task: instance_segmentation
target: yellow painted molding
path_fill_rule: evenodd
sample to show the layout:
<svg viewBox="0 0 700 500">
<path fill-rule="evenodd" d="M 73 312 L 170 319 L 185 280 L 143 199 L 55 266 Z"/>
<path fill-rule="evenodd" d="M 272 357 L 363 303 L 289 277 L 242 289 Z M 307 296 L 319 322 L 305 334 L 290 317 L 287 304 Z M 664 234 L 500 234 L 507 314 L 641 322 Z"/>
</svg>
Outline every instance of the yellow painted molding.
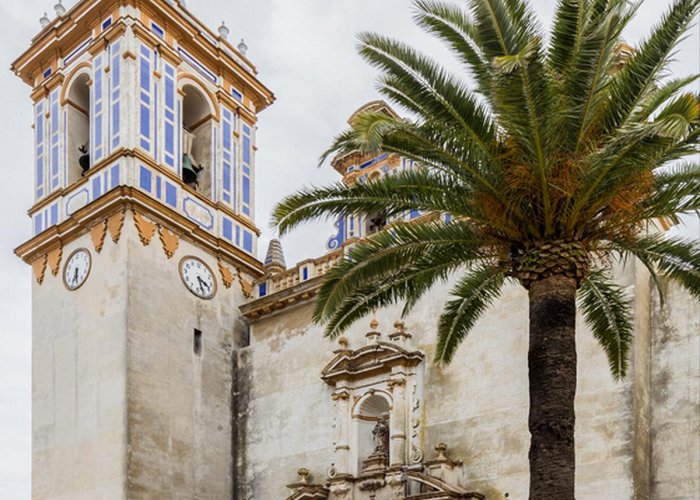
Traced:
<svg viewBox="0 0 700 500">
<path fill-rule="evenodd" d="M 170 231 L 161 225 L 158 226 L 159 232 L 160 240 L 163 246 L 163 249 L 168 259 L 171 259 L 175 254 L 179 246 L 179 239 L 176 233 Z"/>
<path fill-rule="evenodd" d="M 47 258 L 47 262 L 53 276 L 57 276 L 60 270 L 60 266 L 62 258 L 63 252 L 63 246 L 59 244 L 57 248 L 48 253 Z"/>
<path fill-rule="evenodd" d="M 107 231 L 107 221 L 103 220 L 92 228 L 90 233 L 94 248 L 97 253 L 101 252 L 103 247 Z"/>
<path fill-rule="evenodd" d="M 40 286 L 43 282 L 45 277 L 45 273 L 47 265 L 47 256 L 43 255 L 36 260 L 32 263 L 32 268 L 36 281 Z"/>
<path fill-rule="evenodd" d="M 125 211 L 121 210 L 110 217 L 107 221 L 107 228 L 109 232 L 114 243 L 118 243 L 121 235 L 122 229 L 124 225 L 125 215 Z"/>
<path fill-rule="evenodd" d="M 138 212 L 134 211 L 133 213 L 134 221 L 136 228 L 138 232 L 141 243 L 145 246 L 149 245 L 157 229 L 157 224 L 150 222 Z"/>
</svg>

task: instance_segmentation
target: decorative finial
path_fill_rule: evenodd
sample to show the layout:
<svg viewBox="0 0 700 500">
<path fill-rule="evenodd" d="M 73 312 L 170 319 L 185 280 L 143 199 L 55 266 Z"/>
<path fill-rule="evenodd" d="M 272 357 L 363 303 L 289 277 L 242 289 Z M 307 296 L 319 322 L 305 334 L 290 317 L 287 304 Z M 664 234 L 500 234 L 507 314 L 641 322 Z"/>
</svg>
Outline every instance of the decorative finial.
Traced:
<svg viewBox="0 0 700 500">
<path fill-rule="evenodd" d="M 405 344 L 412 338 L 411 334 L 405 331 L 405 324 L 403 320 L 397 320 L 394 324 L 396 331 L 390 334 L 389 338 L 392 342 L 396 342 L 400 344 Z"/>
<path fill-rule="evenodd" d="M 241 40 L 237 47 L 238 51 L 245 56 L 247 54 L 248 48 L 247 44 L 246 44 L 244 39 L 241 39 Z"/>
<path fill-rule="evenodd" d="M 309 479 L 310 473 L 309 469 L 305 468 L 300 468 L 297 472 L 299 478 L 298 480 L 299 484 L 309 484 Z"/>
<path fill-rule="evenodd" d="M 226 26 L 224 21 L 222 21 L 222 22 L 218 29 L 218 32 L 221 38 L 226 39 L 228 39 L 229 34 L 230 36 L 230 31 L 227 26 Z"/>
<path fill-rule="evenodd" d="M 372 331 L 376 331 L 379 325 L 379 323 L 376 317 L 376 308 L 373 308 L 372 313 L 372 318 L 370 323 L 370 327 Z"/>
<path fill-rule="evenodd" d="M 45 11 L 42 17 L 41 17 L 39 21 L 41 25 L 42 28 L 44 28 L 50 24 L 52 22 L 51 21 L 48 17 L 47 13 Z"/>
<path fill-rule="evenodd" d="M 54 5 L 54 9 L 57 16 L 61 17 L 62 16 L 66 13 L 66 10 L 62 3 L 62 0 L 58 0 L 56 4 Z"/>
<path fill-rule="evenodd" d="M 446 460 L 447 458 L 446 452 L 447 452 L 448 447 L 446 443 L 439 443 L 435 446 L 435 450 L 439 453 L 437 459 L 440 460 Z"/>
<path fill-rule="evenodd" d="M 349 343 L 348 339 L 345 337 L 340 337 L 338 340 L 338 342 L 342 350 L 347 350 Z"/>
<path fill-rule="evenodd" d="M 272 239 L 269 244 L 264 264 L 265 271 L 271 274 L 278 274 L 284 272 L 286 269 L 286 264 L 281 242 L 276 239 Z"/>
</svg>

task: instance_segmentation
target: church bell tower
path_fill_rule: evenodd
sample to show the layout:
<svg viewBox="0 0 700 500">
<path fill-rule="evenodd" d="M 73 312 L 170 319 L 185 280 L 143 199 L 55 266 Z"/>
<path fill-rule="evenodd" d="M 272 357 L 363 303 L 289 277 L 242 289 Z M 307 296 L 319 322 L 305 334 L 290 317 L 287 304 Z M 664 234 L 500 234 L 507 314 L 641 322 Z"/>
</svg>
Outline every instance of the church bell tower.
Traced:
<svg viewBox="0 0 700 500">
<path fill-rule="evenodd" d="M 256 259 L 258 231 L 254 220 L 255 138 L 257 114 L 273 102 L 275 96 L 258 80 L 256 69 L 246 55 L 246 44 L 231 45 L 224 24 L 215 33 L 204 25 L 178 0 L 80 0 L 68 12 L 58 2 L 55 19 L 42 18 L 42 30 L 32 39 L 30 48 L 13 63 L 12 70 L 31 87 L 34 110 L 34 205 L 29 209 L 33 237 L 15 252 L 33 268 L 33 498 L 230 498 L 234 485 L 233 355 L 246 337 L 238 306 L 252 293 L 252 281 L 263 275 L 262 264 Z"/>
</svg>

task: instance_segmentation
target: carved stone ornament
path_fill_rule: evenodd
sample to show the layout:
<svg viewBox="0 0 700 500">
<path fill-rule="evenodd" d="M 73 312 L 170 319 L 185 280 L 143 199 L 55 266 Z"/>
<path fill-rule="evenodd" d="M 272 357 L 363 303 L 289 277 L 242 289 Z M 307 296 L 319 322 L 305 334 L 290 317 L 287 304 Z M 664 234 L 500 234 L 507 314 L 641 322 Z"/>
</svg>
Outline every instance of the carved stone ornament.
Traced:
<svg viewBox="0 0 700 500">
<path fill-rule="evenodd" d="M 329 497 L 329 490 L 325 486 L 318 484 L 312 484 L 310 471 L 306 468 L 302 468 L 297 471 L 298 477 L 298 481 L 286 487 L 292 490 L 292 494 L 286 498 L 288 500 L 327 500 Z"/>
<path fill-rule="evenodd" d="M 53 276 L 57 276 L 60 270 L 60 265 L 62 260 L 63 250 L 62 244 L 58 247 L 48 253 L 47 258 L 47 262 Z"/>
<path fill-rule="evenodd" d="M 486 499 L 483 495 L 468 491 L 461 486 L 463 479 L 462 464 L 449 458 L 446 453 L 447 447 L 441 444 L 436 447 L 438 457 L 429 461 L 424 460 L 421 441 L 423 381 L 425 354 L 412 348 L 411 336 L 402 322 L 396 322 L 394 334 L 389 335 L 389 342 L 383 340 L 378 328 L 378 321 L 373 317 L 366 344 L 356 349 L 350 349 L 347 341 L 343 340 L 333 352 L 335 356 L 322 371 L 322 379 L 334 389 L 331 395 L 335 408 L 333 436 L 333 472 L 327 475 L 331 500 L 418 499 L 448 500 L 455 499 Z"/>
<path fill-rule="evenodd" d="M 168 259 L 171 259 L 175 254 L 179 246 L 179 240 L 178 236 L 174 233 L 165 228 L 161 225 L 159 225 L 159 232 L 160 240 L 163 246 L 163 249 Z"/>
<path fill-rule="evenodd" d="M 333 500 L 346 500 L 350 498 L 350 494 L 352 490 L 352 483 L 346 480 L 342 480 L 340 481 L 331 481 L 330 488 L 330 498 Z"/>
<path fill-rule="evenodd" d="M 120 238 L 125 218 L 125 211 L 120 211 L 108 218 L 107 223 L 107 228 L 114 243 L 118 243 Z"/>
<path fill-rule="evenodd" d="M 245 279 L 240 269 L 237 269 L 238 279 L 245 298 L 249 299 L 253 298 L 253 294 L 254 288 L 253 282 Z"/>
<path fill-rule="evenodd" d="M 145 246 L 149 245 L 157 229 L 157 224 L 149 221 L 145 218 L 138 212 L 134 211 L 134 221 L 141 243 Z"/>
<path fill-rule="evenodd" d="M 226 289 L 230 289 L 233 284 L 235 279 L 232 271 L 225 265 L 220 258 L 218 261 L 218 266 L 220 273 L 222 281 Z"/>
<path fill-rule="evenodd" d="M 106 220 L 97 224 L 92 228 L 91 233 L 91 238 L 96 252 L 99 253 L 102 251 L 107 231 L 107 222 Z"/>
<path fill-rule="evenodd" d="M 41 285 L 43 282 L 45 277 L 45 273 L 47 265 L 47 256 L 43 255 L 37 259 L 32 263 L 32 267 L 33 273 L 38 284 Z"/>
</svg>

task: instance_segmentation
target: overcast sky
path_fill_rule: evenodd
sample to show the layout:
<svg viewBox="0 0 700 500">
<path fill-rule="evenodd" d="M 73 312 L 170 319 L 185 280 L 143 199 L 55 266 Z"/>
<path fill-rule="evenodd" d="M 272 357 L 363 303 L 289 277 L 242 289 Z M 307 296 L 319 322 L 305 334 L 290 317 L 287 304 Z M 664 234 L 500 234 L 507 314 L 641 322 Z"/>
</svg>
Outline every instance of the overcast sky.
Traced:
<svg viewBox="0 0 700 500">
<path fill-rule="evenodd" d="M 189 9 L 214 29 L 223 18 L 232 31 L 231 39 L 245 38 L 251 58 L 259 69 L 259 76 L 276 94 L 277 102 L 262 114 L 259 121 L 257 172 L 257 219 L 266 236 L 261 242 L 262 253 L 270 233 L 268 223 L 271 207 L 281 197 L 306 184 L 322 184 L 337 180 L 337 175 L 330 167 L 316 168 L 316 160 L 336 132 L 344 128 L 347 117 L 360 105 L 379 96 L 374 88 L 375 72 L 360 59 L 355 50 L 356 33 L 364 30 L 377 31 L 405 40 L 447 62 L 450 54 L 412 25 L 410 0 L 186 0 Z M 32 202 L 32 110 L 28 88 L 9 71 L 10 64 L 28 45 L 31 37 L 39 31 L 39 18 L 45 10 L 52 16 L 54 0 L 2 0 L 0 7 L 0 31 L 3 43 L 0 47 L 0 151 L 2 155 L 0 190 L 0 339 L 0 498 L 9 500 L 30 498 L 31 333 L 30 314 L 30 268 L 13 255 L 13 249 L 30 237 L 30 224 L 26 212 Z M 323 253 L 325 240 L 333 234 L 330 223 L 299 229 L 283 241 L 288 264 Z M 672 71 L 679 76 L 699 72 L 698 28 L 694 27 L 680 48 Z M 659 18 L 670 0 L 647 0 L 626 37 L 629 42 L 636 43 Z M 533 0 L 544 23 L 549 25 L 556 0 Z M 697 237 L 698 229 L 692 226 L 684 231 Z M 68 9 L 75 4 L 74 0 L 63 0 Z"/>
</svg>

